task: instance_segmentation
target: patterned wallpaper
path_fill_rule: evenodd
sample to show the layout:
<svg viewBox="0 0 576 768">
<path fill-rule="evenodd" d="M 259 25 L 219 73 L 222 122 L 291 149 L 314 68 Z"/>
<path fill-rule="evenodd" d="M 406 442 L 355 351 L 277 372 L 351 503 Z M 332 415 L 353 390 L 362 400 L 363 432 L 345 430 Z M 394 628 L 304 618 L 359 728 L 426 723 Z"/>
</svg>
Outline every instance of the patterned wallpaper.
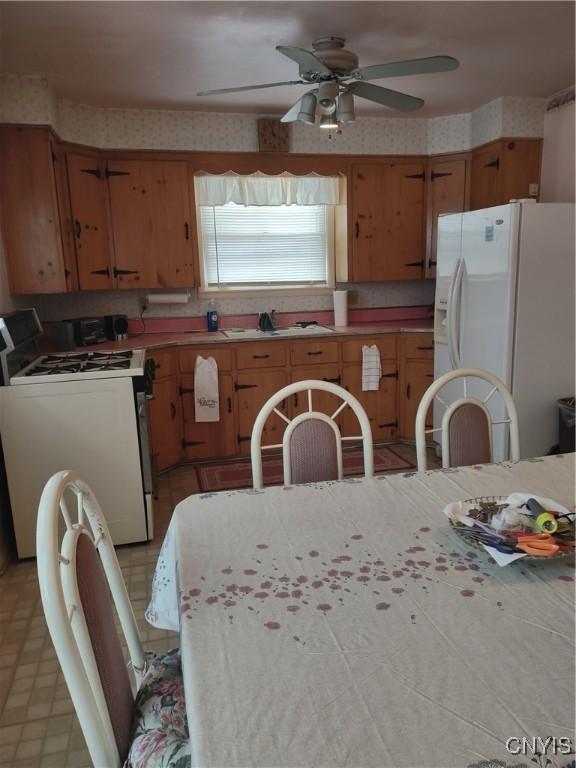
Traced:
<svg viewBox="0 0 576 768">
<path fill-rule="evenodd" d="M 58 119 L 56 101 L 53 91 L 46 78 L 31 76 L 7 75 L 0 75 L 0 122 L 11 123 L 42 124 L 50 124 L 57 127 Z"/>
<path fill-rule="evenodd" d="M 502 135 L 517 137 L 543 137 L 545 112 L 548 99 L 544 98 L 507 96 L 503 98 L 503 104 Z"/>
<path fill-rule="evenodd" d="M 429 119 L 427 129 L 427 154 L 437 154 L 447 152 L 465 151 L 471 148 L 471 133 L 472 113 L 463 113 Z"/>
<path fill-rule="evenodd" d="M 256 115 L 189 111 L 185 110 L 152 110 L 99 108 L 56 99 L 46 79 L 41 77 L 4 75 L 0 79 L 0 121 L 45 124 L 52 124 L 63 139 L 106 148 L 154 148 L 220 151 L 257 151 Z M 292 125 L 292 152 L 311 153 L 408 154 L 416 153 L 431 154 L 465 150 L 504 135 L 527 136 L 542 136 L 546 100 L 528 97 L 500 97 L 472 112 L 428 119 L 418 118 L 361 118 L 346 127 L 341 134 L 331 137 L 312 126 L 298 124 Z"/>
</svg>

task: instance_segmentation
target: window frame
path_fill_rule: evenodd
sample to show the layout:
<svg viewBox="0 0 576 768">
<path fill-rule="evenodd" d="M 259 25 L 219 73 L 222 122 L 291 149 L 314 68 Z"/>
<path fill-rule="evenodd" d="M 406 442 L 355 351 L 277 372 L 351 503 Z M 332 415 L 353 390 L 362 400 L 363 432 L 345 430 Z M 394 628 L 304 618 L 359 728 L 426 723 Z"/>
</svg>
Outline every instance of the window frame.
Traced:
<svg viewBox="0 0 576 768">
<path fill-rule="evenodd" d="M 200 207 L 202 207 L 196 199 L 195 205 L 199 271 L 200 283 L 198 287 L 198 296 L 222 297 L 238 295 L 245 296 L 281 295 L 285 296 L 306 294 L 311 295 L 324 295 L 333 293 L 336 283 L 336 262 L 337 258 L 336 231 L 339 205 L 326 205 L 331 209 L 329 213 L 330 221 L 327 230 L 327 245 L 326 283 L 320 284 L 294 283 L 289 285 L 285 284 L 248 284 L 244 287 L 238 284 L 230 286 L 220 284 L 216 286 L 208 286 L 206 261 L 205 261 Z"/>
</svg>

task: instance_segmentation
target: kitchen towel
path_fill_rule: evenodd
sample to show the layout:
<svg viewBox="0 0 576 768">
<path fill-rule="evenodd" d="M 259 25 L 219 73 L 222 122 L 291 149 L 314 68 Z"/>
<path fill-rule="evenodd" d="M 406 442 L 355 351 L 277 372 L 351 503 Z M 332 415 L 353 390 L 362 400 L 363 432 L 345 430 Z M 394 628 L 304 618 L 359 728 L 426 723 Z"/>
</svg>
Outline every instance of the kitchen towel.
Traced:
<svg viewBox="0 0 576 768">
<path fill-rule="evenodd" d="M 216 360 L 212 357 L 204 358 L 199 355 L 196 357 L 194 380 L 195 418 L 195 422 L 216 422 L 220 420 L 219 407 L 218 370 Z"/>
<path fill-rule="evenodd" d="M 379 387 L 381 375 L 381 362 L 379 348 L 375 345 L 363 345 L 362 352 L 362 391 L 377 391 Z"/>
</svg>

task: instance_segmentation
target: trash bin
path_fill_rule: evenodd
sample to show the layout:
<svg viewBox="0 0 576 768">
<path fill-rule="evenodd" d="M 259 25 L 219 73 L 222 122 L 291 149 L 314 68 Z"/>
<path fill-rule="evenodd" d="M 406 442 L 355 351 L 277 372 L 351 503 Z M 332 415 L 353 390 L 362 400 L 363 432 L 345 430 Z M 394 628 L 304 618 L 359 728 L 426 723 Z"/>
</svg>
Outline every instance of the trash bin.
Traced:
<svg viewBox="0 0 576 768">
<path fill-rule="evenodd" d="M 576 421 L 575 406 L 575 397 L 569 397 L 567 398 L 562 398 L 558 400 L 559 416 L 559 430 L 558 453 L 569 453 L 575 451 L 575 425 Z"/>
</svg>

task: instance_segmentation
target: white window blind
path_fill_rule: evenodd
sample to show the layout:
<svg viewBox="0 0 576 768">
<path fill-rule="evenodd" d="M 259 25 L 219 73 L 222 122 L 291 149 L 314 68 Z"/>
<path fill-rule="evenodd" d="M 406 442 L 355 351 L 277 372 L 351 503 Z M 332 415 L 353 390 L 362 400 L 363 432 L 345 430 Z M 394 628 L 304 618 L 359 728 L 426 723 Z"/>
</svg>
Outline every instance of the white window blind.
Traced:
<svg viewBox="0 0 576 768">
<path fill-rule="evenodd" d="M 208 286 L 261 285 L 311 285 L 326 284 L 328 279 L 328 260 L 332 243 L 333 213 L 331 206 L 319 205 L 242 206 L 233 203 L 218 206 L 199 206 L 206 280 Z"/>
</svg>

